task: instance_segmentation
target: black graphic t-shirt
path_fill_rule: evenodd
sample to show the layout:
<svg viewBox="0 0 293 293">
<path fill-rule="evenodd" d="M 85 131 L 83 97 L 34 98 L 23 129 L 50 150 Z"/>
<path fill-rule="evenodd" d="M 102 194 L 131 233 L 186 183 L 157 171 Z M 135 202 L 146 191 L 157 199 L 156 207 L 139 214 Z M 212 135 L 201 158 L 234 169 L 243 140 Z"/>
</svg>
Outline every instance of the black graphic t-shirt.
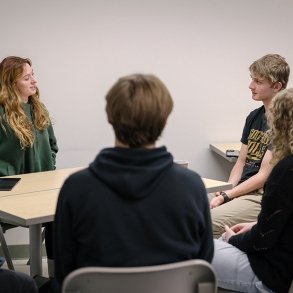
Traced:
<svg viewBox="0 0 293 293">
<path fill-rule="evenodd" d="M 241 178 L 240 183 L 246 180 L 257 173 L 258 173 L 261 163 L 266 151 L 269 146 L 269 138 L 267 132 L 266 132 L 268 128 L 265 113 L 265 109 L 263 105 L 253 111 L 247 116 L 245 124 L 242 135 L 241 142 L 248 146 L 248 151 L 245 164 Z"/>
</svg>

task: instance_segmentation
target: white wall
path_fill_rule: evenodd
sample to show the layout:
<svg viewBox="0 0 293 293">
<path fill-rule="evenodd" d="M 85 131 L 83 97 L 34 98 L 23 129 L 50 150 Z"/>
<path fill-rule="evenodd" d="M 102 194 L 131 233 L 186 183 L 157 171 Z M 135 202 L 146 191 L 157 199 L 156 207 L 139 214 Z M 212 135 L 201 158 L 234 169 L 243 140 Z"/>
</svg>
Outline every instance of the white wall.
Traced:
<svg viewBox="0 0 293 293">
<path fill-rule="evenodd" d="M 0 23 L 1 41 L 0 60 L 9 55 L 17 55 L 31 58 L 38 81 L 42 99 L 47 106 L 54 121 L 55 132 L 59 142 L 58 168 L 87 165 L 103 147 L 113 145 L 114 138 L 111 128 L 106 121 L 104 96 L 109 88 L 120 76 L 134 72 L 153 73 L 162 79 L 170 90 L 174 100 L 175 107 L 162 138 L 159 144 L 166 144 L 176 159 L 186 159 L 190 161 L 190 167 L 206 177 L 226 180 L 231 165 L 210 152 L 208 148 L 210 142 L 235 141 L 240 139 L 244 120 L 249 111 L 261 105 L 251 100 L 251 95 L 248 86 L 250 80 L 248 66 L 256 59 L 267 53 L 278 53 L 284 55 L 293 69 L 292 43 L 291 32 L 293 25 L 292 11 L 293 2 L 289 0 L 220 0 L 126 0 L 122 1 L 106 0 L 25 0 L 1 0 L 0 7 L 1 12 Z M 11 243 L 20 241 L 13 230 L 7 233 Z"/>
</svg>

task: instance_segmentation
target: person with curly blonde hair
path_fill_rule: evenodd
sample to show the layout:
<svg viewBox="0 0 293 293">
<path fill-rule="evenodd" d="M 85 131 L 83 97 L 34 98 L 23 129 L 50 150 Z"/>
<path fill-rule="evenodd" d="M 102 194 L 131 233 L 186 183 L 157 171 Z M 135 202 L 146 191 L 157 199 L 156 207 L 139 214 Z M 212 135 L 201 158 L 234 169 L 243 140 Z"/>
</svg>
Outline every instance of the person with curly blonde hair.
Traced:
<svg viewBox="0 0 293 293">
<path fill-rule="evenodd" d="M 293 153 L 293 88 L 291 88 L 281 92 L 273 101 L 273 104 L 269 110 L 267 114 L 268 120 L 268 124 L 270 128 L 269 134 L 271 138 L 273 158 L 272 161 L 273 165 L 285 157 Z"/>
<path fill-rule="evenodd" d="M 214 239 L 215 250 L 214 258 L 212 263 L 216 271 L 218 283 L 220 287 L 241 292 L 270 292 L 287 293 L 293 278 L 293 184 L 293 87 L 280 92 L 274 97 L 266 115 L 269 128 L 268 134 L 272 144 L 272 157 L 271 164 L 273 168 L 264 186 L 264 193 L 261 205 L 261 209 L 256 222 L 250 222 L 238 224 L 231 227 L 226 226 L 221 239 Z"/>
<path fill-rule="evenodd" d="M 9 56 L 0 62 L 0 176 L 14 175 L 28 173 L 55 170 L 55 160 L 58 149 L 57 143 L 47 109 L 40 100 L 38 87 L 30 59 L 13 56 Z M 53 259 L 51 242 L 52 238 L 51 224 L 46 224 L 46 239 L 45 243 L 47 249 L 48 263 Z"/>
</svg>

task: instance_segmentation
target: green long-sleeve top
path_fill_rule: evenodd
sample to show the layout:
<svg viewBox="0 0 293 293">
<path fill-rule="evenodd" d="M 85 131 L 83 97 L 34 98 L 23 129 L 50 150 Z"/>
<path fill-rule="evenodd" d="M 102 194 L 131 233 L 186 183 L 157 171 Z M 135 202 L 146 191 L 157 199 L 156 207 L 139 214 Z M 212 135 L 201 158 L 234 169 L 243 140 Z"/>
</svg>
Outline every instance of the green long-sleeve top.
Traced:
<svg viewBox="0 0 293 293">
<path fill-rule="evenodd" d="M 28 173 L 55 170 L 55 159 L 58 148 L 52 125 L 50 124 L 45 130 L 41 131 L 35 128 L 34 129 L 35 140 L 32 147 L 21 148 L 19 139 L 16 136 L 14 132 L 5 120 L 4 111 L 3 107 L 0 105 L 0 176 L 14 175 Z M 23 103 L 23 108 L 28 118 L 32 121 L 32 108 L 30 103 Z M 4 131 L 3 126 L 4 126 L 6 131 Z"/>
</svg>

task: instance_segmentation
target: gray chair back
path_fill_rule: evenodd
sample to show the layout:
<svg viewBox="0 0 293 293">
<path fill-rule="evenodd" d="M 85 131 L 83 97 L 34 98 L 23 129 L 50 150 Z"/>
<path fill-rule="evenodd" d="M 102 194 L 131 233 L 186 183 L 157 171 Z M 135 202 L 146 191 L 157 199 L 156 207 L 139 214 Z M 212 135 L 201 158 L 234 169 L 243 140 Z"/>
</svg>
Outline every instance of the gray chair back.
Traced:
<svg viewBox="0 0 293 293">
<path fill-rule="evenodd" d="M 293 279 L 290 287 L 288 293 L 293 293 Z"/>
<path fill-rule="evenodd" d="M 151 266 L 122 268 L 96 267 L 86 267 L 78 269 L 70 273 L 64 280 L 62 288 L 62 293 L 126 293 L 217 293 L 217 287 L 215 273 L 211 265 L 207 262 L 203 260 L 190 260 L 186 261 L 169 264 Z"/>
</svg>

